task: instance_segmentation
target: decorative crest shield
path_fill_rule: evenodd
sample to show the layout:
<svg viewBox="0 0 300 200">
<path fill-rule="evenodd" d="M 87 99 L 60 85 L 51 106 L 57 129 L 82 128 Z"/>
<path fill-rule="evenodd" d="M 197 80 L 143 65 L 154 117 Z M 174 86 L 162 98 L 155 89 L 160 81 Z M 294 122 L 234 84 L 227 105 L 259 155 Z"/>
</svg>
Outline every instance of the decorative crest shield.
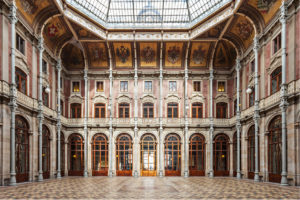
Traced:
<svg viewBox="0 0 300 200">
<path fill-rule="evenodd" d="M 124 63 L 129 59 L 127 58 L 131 55 L 130 54 L 129 48 L 125 48 L 122 44 L 122 46 L 119 47 L 121 48 L 117 48 L 116 53 L 119 58 L 120 59 L 122 63 Z"/>
<path fill-rule="evenodd" d="M 204 59 L 205 54 L 205 50 L 201 48 L 203 47 L 199 45 L 198 47 L 199 48 L 194 50 L 192 55 L 192 59 L 195 64 L 198 64 L 203 63 L 205 58 Z"/>
<path fill-rule="evenodd" d="M 144 48 L 141 53 L 142 61 L 147 62 L 145 63 L 150 63 L 154 61 L 155 56 L 155 52 L 154 51 L 151 47 L 148 46 Z"/>
<path fill-rule="evenodd" d="M 175 46 L 171 46 L 173 47 L 170 47 L 167 53 L 167 55 L 168 61 L 169 61 L 173 64 L 175 64 L 178 60 L 180 57 L 180 48 Z"/>
<path fill-rule="evenodd" d="M 247 40 L 251 35 L 253 31 L 253 28 L 251 24 L 249 23 L 251 22 L 249 22 L 245 20 L 246 21 L 242 21 L 237 24 L 237 29 L 238 27 L 239 34 L 242 38 L 243 40 Z"/>
</svg>

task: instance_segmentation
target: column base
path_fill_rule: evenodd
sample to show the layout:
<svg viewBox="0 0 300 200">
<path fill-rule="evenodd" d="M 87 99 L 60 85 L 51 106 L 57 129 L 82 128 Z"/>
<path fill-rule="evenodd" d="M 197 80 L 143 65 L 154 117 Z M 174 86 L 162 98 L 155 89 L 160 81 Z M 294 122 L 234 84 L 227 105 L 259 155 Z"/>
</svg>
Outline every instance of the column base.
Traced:
<svg viewBox="0 0 300 200">
<path fill-rule="evenodd" d="M 163 177 L 163 171 L 161 169 L 159 172 L 159 177 Z"/>
<path fill-rule="evenodd" d="M 38 182 L 42 182 L 43 180 L 43 174 L 41 173 L 39 173 L 38 180 Z"/>
<path fill-rule="evenodd" d="M 188 171 L 184 171 L 184 176 L 185 178 L 189 177 L 189 175 Z"/>
<path fill-rule="evenodd" d="M 209 176 L 209 178 L 213 178 L 214 176 L 214 172 L 212 171 L 210 171 Z"/>
<path fill-rule="evenodd" d="M 87 171 L 84 171 L 84 175 L 83 175 L 86 179 L 88 176 L 88 175 Z"/>
<path fill-rule="evenodd" d="M 259 175 L 258 171 L 257 173 L 256 171 L 254 177 L 254 182 L 260 182 Z"/>
<path fill-rule="evenodd" d="M 110 169 L 108 175 L 111 179 L 113 176 L 113 171 L 111 170 Z"/>
<path fill-rule="evenodd" d="M 61 177 L 61 173 L 59 173 L 61 172 L 57 173 L 57 177 L 55 178 L 60 179 L 63 177 Z"/>
<path fill-rule="evenodd" d="M 15 186 L 16 184 L 16 178 L 15 174 L 14 174 L 10 176 L 10 180 L 9 185 L 11 186 Z"/>
<path fill-rule="evenodd" d="M 281 180 L 281 185 L 284 186 L 289 186 L 288 182 L 287 177 L 286 175 L 282 175 Z"/>
<path fill-rule="evenodd" d="M 236 174 L 237 179 L 241 179 L 241 173 L 239 172 L 237 172 L 237 176 Z"/>
<path fill-rule="evenodd" d="M 133 174 L 133 175 L 136 179 L 138 177 L 138 173 L 136 169 Z"/>
</svg>

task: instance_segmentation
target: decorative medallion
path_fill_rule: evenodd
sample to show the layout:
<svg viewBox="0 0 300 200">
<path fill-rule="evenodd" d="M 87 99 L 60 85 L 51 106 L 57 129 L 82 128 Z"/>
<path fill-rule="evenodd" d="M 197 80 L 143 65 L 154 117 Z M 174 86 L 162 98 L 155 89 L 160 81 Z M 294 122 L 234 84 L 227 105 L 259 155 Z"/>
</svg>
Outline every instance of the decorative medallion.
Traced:
<svg viewBox="0 0 300 200">
<path fill-rule="evenodd" d="M 58 29 L 53 23 L 52 25 L 48 27 L 48 36 L 50 37 L 54 37 L 58 31 Z"/>
<path fill-rule="evenodd" d="M 250 23 L 250 22 L 246 20 L 243 20 L 236 24 L 238 31 L 239 35 L 243 40 L 247 40 L 251 35 L 253 31 L 253 27 Z"/>
<path fill-rule="evenodd" d="M 118 48 L 117 47 L 116 54 L 118 56 L 122 63 L 126 63 L 126 62 L 128 59 L 130 55 L 130 51 L 129 48 L 125 48 L 123 45 L 121 46 Z"/>
<path fill-rule="evenodd" d="M 36 4 L 37 0 L 22 0 L 20 1 L 23 9 L 26 13 L 31 15 L 35 13 L 37 11 L 38 7 Z"/>
<path fill-rule="evenodd" d="M 154 61 L 155 57 L 155 53 L 153 49 L 150 47 L 149 46 L 145 47 L 142 51 L 142 55 L 141 53 L 142 62 L 143 61 L 147 63 L 150 63 Z"/>
<path fill-rule="evenodd" d="M 194 50 L 192 54 L 192 59 L 195 64 L 200 64 L 204 62 L 205 60 L 205 51 L 206 50 L 202 49 L 203 47 L 199 45 L 198 48 L 199 49 Z"/>
<path fill-rule="evenodd" d="M 178 60 L 180 57 L 180 48 L 176 46 L 172 46 L 172 48 L 171 46 L 167 52 L 167 55 L 168 61 L 172 63 L 173 64 L 175 64 Z"/>
<path fill-rule="evenodd" d="M 268 12 L 269 10 L 276 1 L 277 0 L 257 0 L 257 6 L 258 10 L 259 10 L 263 12 Z"/>
</svg>

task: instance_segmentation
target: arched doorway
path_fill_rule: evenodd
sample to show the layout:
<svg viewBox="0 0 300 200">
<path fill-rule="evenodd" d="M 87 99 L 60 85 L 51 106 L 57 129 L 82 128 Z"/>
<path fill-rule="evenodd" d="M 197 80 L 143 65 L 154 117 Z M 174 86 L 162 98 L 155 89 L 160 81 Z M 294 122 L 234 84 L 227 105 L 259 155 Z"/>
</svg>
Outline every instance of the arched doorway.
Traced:
<svg viewBox="0 0 300 200">
<path fill-rule="evenodd" d="M 276 116 L 271 122 L 269 126 L 268 149 L 268 159 L 269 177 L 269 181 L 272 182 L 276 182 L 280 183 L 281 179 L 282 163 L 282 135 L 281 120 L 281 116 Z"/>
<path fill-rule="evenodd" d="M 233 136 L 233 176 L 236 177 L 237 173 L 237 146 L 238 148 L 237 143 L 237 132 L 235 132 Z M 240 171 L 242 167 L 241 156 L 241 152 L 240 154 Z M 241 136 L 239 140 L 240 144 L 240 153 L 241 151 Z"/>
<path fill-rule="evenodd" d="M 43 125 L 42 128 L 42 162 L 43 178 L 45 179 L 49 179 L 50 177 L 50 132 L 47 126 Z"/>
<path fill-rule="evenodd" d="M 83 176 L 84 164 L 84 148 L 83 139 L 81 135 L 77 134 L 73 134 L 69 136 L 69 154 L 70 164 L 68 174 L 70 176 Z"/>
<path fill-rule="evenodd" d="M 103 134 L 97 134 L 93 137 L 92 148 L 92 175 L 95 176 L 107 176 L 108 174 L 108 142 L 107 137 Z"/>
<path fill-rule="evenodd" d="M 190 138 L 189 157 L 189 172 L 190 176 L 205 176 L 205 139 L 203 135 L 198 133 L 193 135 Z"/>
<path fill-rule="evenodd" d="M 168 134 L 170 135 L 166 136 L 165 143 L 165 176 L 180 176 L 181 174 L 181 148 L 180 137 L 176 134 Z"/>
<path fill-rule="evenodd" d="M 132 176 L 132 166 L 133 162 L 132 147 L 132 141 L 131 137 L 127 134 L 120 134 L 122 135 L 118 136 L 116 146 L 116 172 L 117 176 Z"/>
<path fill-rule="evenodd" d="M 65 140 L 64 135 L 61 131 L 60 138 L 60 146 L 61 150 L 60 148 L 61 152 L 60 150 L 60 156 L 61 176 L 64 176 L 65 174 L 65 170 L 64 172 L 65 166 Z M 58 164 L 58 157 L 56 157 L 57 162 Z M 58 145 L 58 139 L 57 141 L 57 147 Z M 58 165 L 57 168 L 58 170 Z"/>
<path fill-rule="evenodd" d="M 157 166 L 156 155 L 157 152 L 156 147 L 156 141 L 155 136 L 154 136 L 151 134 L 147 134 L 143 136 L 141 140 L 141 175 L 144 176 L 156 176 L 156 164 Z"/>
<path fill-rule="evenodd" d="M 248 133 L 248 178 L 250 179 L 254 179 L 255 165 L 255 126 L 253 125 L 249 128 Z M 258 164 L 259 162 L 259 152 L 260 152 L 258 148 Z M 259 143 L 259 137 L 258 139 L 258 145 Z"/>
<path fill-rule="evenodd" d="M 223 134 L 219 134 L 215 137 L 214 142 L 214 172 L 215 176 L 229 176 L 229 151 L 229 139 L 227 135 Z"/>
<path fill-rule="evenodd" d="M 20 116 L 16 116 L 15 135 L 16 135 L 15 142 L 15 148 L 16 174 L 16 181 L 19 182 L 24 182 L 29 180 L 29 147 L 30 149 L 29 142 L 29 127 L 27 122 L 24 118 Z"/>
</svg>

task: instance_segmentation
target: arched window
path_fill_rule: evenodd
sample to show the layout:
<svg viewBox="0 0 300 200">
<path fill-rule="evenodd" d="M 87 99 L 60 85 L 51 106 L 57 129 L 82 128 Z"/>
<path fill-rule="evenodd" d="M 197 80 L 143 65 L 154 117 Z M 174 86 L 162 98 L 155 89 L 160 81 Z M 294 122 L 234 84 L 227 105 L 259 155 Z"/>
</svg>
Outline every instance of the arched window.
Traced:
<svg viewBox="0 0 300 200">
<path fill-rule="evenodd" d="M 237 146 L 238 148 L 237 143 L 237 132 L 235 132 L 233 136 L 233 176 L 236 176 L 237 174 Z M 241 166 L 242 162 L 241 161 L 241 152 L 240 155 L 240 171 L 242 167 Z M 239 140 L 240 144 L 240 153 L 241 151 L 241 136 Z"/>
<path fill-rule="evenodd" d="M 23 93 L 26 94 L 27 94 L 27 76 L 23 71 L 18 68 L 16 68 L 16 76 L 15 78 L 17 90 L 18 90 Z"/>
<path fill-rule="evenodd" d="M 93 137 L 92 150 L 92 175 L 95 176 L 107 176 L 108 174 L 108 143 L 107 138 L 105 135 L 101 134 L 97 134 Z"/>
<path fill-rule="evenodd" d="M 131 137 L 127 134 L 122 134 L 117 138 L 116 149 L 116 168 L 117 176 L 131 176 L 132 174 L 133 157 L 132 146 L 132 141 Z"/>
<path fill-rule="evenodd" d="M 181 172 L 181 145 L 179 136 L 176 134 L 170 134 L 166 137 L 165 142 L 165 175 L 168 176 L 180 176 Z"/>
<path fill-rule="evenodd" d="M 141 140 L 141 175 L 144 176 L 156 176 L 156 167 L 157 163 L 156 158 L 156 142 L 155 137 L 151 134 L 147 134 L 143 136 Z"/>
<path fill-rule="evenodd" d="M 81 118 L 81 104 L 77 103 L 72 103 L 71 106 L 71 118 Z"/>
<path fill-rule="evenodd" d="M 26 121 L 23 117 L 17 116 L 16 115 L 15 136 L 15 150 L 16 174 L 16 181 L 19 182 L 24 182 L 29 180 L 29 147 L 30 149 L 29 142 L 29 129 L 28 125 Z"/>
<path fill-rule="evenodd" d="M 105 104 L 99 103 L 97 104 L 95 104 L 95 118 L 103 118 L 107 117 L 105 115 Z"/>
<path fill-rule="evenodd" d="M 216 118 L 227 118 L 227 103 L 223 102 L 219 102 L 221 103 L 217 103 L 216 106 Z"/>
<path fill-rule="evenodd" d="M 269 181 L 272 182 L 279 182 L 281 181 L 282 161 L 282 139 L 281 116 L 276 116 L 271 122 L 269 126 L 268 148 L 268 156 L 269 176 Z"/>
<path fill-rule="evenodd" d="M 50 132 L 48 128 L 44 125 L 42 127 L 42 162 L 43 178 L 45 179 L 49 179 L 50 177 Z"/>
<path fill-rule="evenodd" d="M 273 73 L 272 71 L 271 78 L 271 94 L 273 94 L 280 90 L 280 86 L 282 81 L 282 74 L 281 67 L 277 68 Z"/>
<path fill-rule="evenodd" d="M 168 103 L 168 111 L 167 109 L 168 114 L 168 118 L 178 118 L 178 103 Z"/>
<path fill-rule="evenodd" d="M 60 138 L 60 164 L 61 176 L 64 176 L 65 174 L 65 170 L 64 172 L 65 166 L 65 140 L 64 135 L 61 131 Z M 58 157 L 56 156 L 57 164 L 58 162 Z M 57 141 L 57 147 L 58 145 L 58 139 Z M 56 166 L 57 168 L 58 170 L 58 166 Z"/>
<path fill-rule="evenodd" d="M 203 116 L 203 104 L 201 103 L 193 103 L 192 106 L 192 118 L 202 118 Z"/>
<path fill-rule="evenodd" d="M 203 135 L 199 134 L 194 134 L 190 139 L 189 158 L 189 172 L 191 176 L 205 176 L 205 139 Z"/>
<path fill-rule="evenodd" d="M 81 135 L 77 134 L 72 134 L 69 138 L 69 156 L 70 162 L 68 174 L 70 176 L 81 176 L 83 175 L 84 163 L 84 148 L 83 139 Z"/>
<path fill-rule="evenodd" d="M 254 179 L 255 165 L 255 126 L 253 125 L 249 128 L 248 133 L 248 178 L 250 179 Z M 258 162 L 260 157 L 258 152 Z M 258 145 L 259 143 L 259 137 L 258 139 Z M 259 148 L 258 149 L 259 151 Z"/>
<path fill-rule="evenodd" d="M 154 108 L 153 103 L 144 103 L 143 106 L 143 117 L 146 118 L 153 118 Z"/>
<path fill-rule="evenodd" d="M 229 138 L 224 134 L 220 134 L 216 136 L 214 140 L 214 172 L 215 176 L 229 176 L 229 157 L 230 153 L 229 148 Z"/>
<path fill-rule="evenodd" d="M 119 118 L 129 118 L 129 111 L 130 113 L 129 104 L 127 103 L 120 103 L 119 106 Z"/>
</svg>

